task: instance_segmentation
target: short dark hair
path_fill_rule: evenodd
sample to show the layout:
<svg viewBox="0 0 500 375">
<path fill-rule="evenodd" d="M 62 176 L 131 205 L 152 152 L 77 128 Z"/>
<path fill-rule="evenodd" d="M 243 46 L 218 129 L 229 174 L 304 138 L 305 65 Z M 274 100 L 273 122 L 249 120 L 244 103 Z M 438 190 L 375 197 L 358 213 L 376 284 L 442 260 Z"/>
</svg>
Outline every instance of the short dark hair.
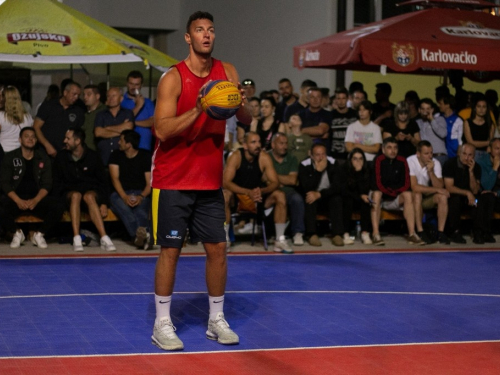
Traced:
<svg viewBox="0 0 500 375">
<path fill-rule="evenodd" d="M 347 97 L 349 94 L 348 90 L 344 87 L 337 87 L 335 90 L 335 95 L 338 94 L 345 94 Z"/>
<path fill-rule="evenodd" d="M 36 137 L 36 132 L 34 128 L 30 126 L 31 127 L 26 127 L 22 128 L 19 134 L 20 139 L 21 138 L 24 132 L 27 131 L 33 131 L 35 134 Z"/>
<path fill-rule="evenodd" d="M 89 84 L 84 87 L 84 90 L 89 89 L 91 89 L 94 93 L 95 95 L 100 94 L 100 93 L 99 89 L 97 85 Z"/>
<path fill-rule="evenodd" d="M 86 143 L 85 142 L 85 134 L 84 130 L 80 127 L 71 127 L 66 131 L 72 131 L 73 133 L 73 138 L 76 139 L 80 139 L 82 144 Z"/>
<path fill-rule="evenodd" d="M 140 137 L 141 139 L 140 134 L 139 135 L 136 131 L 129 129 L 128 129 L 121 132 L 121 136 L 123 136 L 126 143 L 130 143 L 135 150 L 139 149 Z"/>
<path fill-rule="evenodd" d="M 141 84 L 143 81 L 143 75 L 140 71 L 136 70 L 132 70 L 127 76 L 127 82 L 129 78 L 140 78 L 141 80 Z"/>
<path fill-rule="evenodd" d="M 317 83 L 309 79 L 307 79 L 303 81 L 301 85 L 301 88 L 310 87 L 317 87 Z"/>
<path fill-rule="evenodd" d="M 81 89 L 81 85 L 78 83 L 74 81 L 71 81 L 67 83 L 64 87 L 63 91 L 71 90 L 70 89 L 71 86 L 75 86 Z"/>
<path fill-rule="evenodd" d="M 258 97 L 254 96 L 255 97 L 252 97 L 249 99 L 248 100 L 249 103 L 253 101 L 255 101 L 259 102 L 260 105 L 260 100 L 262 100 Z"/>
<path fill-rule="evenodd" d="M 364 86 L 361 82 L 357 81 L 353 81 L 349 86 L 349 92 L 351 95 L 356 91 L 362 91 L 364 90 Z"/>
<path fill-rule="evenodd" d="M 435 105 L 433 101 L 431 100 L 433 99 L 428 98 L 425 98 L 421 99 L 421 100 L 419 104 L 419 108 L 422 104 L 427 104 L 433 107 L 434 109 Z"/>
<path fill-rule="evenodd" d="M 277 104 L 273 96 L 272 95 L 270 96 L 266 96 L 261 98 L 260 100 L 262 101 L 266 100 L 270 102 L 273 107 L 276 107 L 277 105 Z"/>
<path fill-rule="evenodd" d="M 376 88 L 383 92 L 389 96 L 390 96 L 392 92 L 392 88 L 390 84 L 385 82 L 381 82 L 383 83 L 378 83 L 376 84 Z"/>
<path fill-rule="evenodd" d="M 283 79 L 279 80 L 279 84 L 286 82 L 287 82 L 291 84 L 291 81 L 287 78 L 281 78 Z"/>
<path fill-rule="evenodd" d="M 425 140 L 423 140 L 418 143 L 416 148 L 417 150 L 417 152 L 421 152 L 422 148 L 425 147 L 432 147 L 432 145 L 429 141 Z"/>
<path fill-rule="evenodd" d="M 211 21 L 212 22 L 214 22 L 214 18 L 213 17 L 210 13 L 202 11 L 197 11 L 190 16 L 187 22 L 186 29 L 187 33 L 189 33 L 190 26 L 193 21 L 201 19 L 207 19 Z"/>
<path fill-rule="evenodd" d="M 362 106 L 367 110 L 372 111 L 373 105 L 370 101 L 366 100 L 365 100 L 361 102 L 359 106 L 361 107 Z"/>
<path fill-rule="evenodd" d="M 391 136 L 386 138 L 383 141 L 382 145 L 384 148 L 387 144 L 392 143 L 396 144 L 397 146 L 398 142 L 397 139 L 395 137 Z"/>
<path fill-rule="evenodd" d="M 311 147 L 310 152 L 311 150 L 311 155 L 313 151 L 316 147 L 321 147 L 325 148 L 326 152 L 327 151 L 327 147 L 324 143 L 320 142 L 315 142 Z"/>
</svg>

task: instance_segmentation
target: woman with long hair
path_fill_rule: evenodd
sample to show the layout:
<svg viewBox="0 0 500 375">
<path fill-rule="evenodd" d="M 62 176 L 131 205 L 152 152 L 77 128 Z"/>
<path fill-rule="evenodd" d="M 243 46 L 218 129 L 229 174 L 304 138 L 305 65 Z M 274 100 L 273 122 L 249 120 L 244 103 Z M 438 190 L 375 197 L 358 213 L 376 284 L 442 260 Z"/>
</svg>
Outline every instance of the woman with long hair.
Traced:
<svg viewBox="0 0 500 375">
<path fill-rule="evenodd" d="M 373 244 L 370 238 L 371 226 L 371 201 L 369 197 L 370 185 L 370 170 L 368 166 L 365 154 L 362 149 L 355 147 L 348 155 L 348 159 L 344 165 L 345 181 L 345 189 L 343 189 L 345 197 L 343 201 L 343 215 L 344 227 L 347 231 L 351 226 L 351 222 L 352 212 L 360 212 L 361 237 L 362 244 Z M 351 244 L 355 243 L 350 238 L 348 230 L 344 235 L 344 244 Z"/>
<path fill-rule="evenodd" d="M 20 132 L 22 128 L 32 126 L 33 122 L 32 116 L 24 109 L 19 91 L 13 86 L 8 86 L 2 91 L 5 99 L 4 111 L 0 112 L 0 143 L 6 153 L 20 147 L 19 138 Z"/>
<path fill-rule="evenodd" d="M 463 136 L 466 143 L 471 144 L 476 147 L 475 160 L 477 161 L 482 155 L 487 153 L 487 149 L 490 141 L 493 138 L 495 130 L 494 125 L 493 127 L 488 103 L 484 95 L 477 95 L 471 109 L 471 114 L 470 118 L 464 121 L 463 130 Z"/>
<path fill-rule="evenodd" d="M 383 129 L 383 139 L 393 136 L 398 142 L 398 154 L 406 158 L 416 153 L 416 145 L 421 141 L 419 125 L 414 120 L 410 118 L 410 108 L 408 102 L 402 101 L 396 104 L 393 118 L 384 120 L 381 125 Z"/>
<path fill-rule="evenodd" d="M 265 150 L 271 150 L 271 142 L 273 135 L 279 132 L 285 133 L 284 124 L 280 123 L 280 122 L 275 116 L 276 103 L 273 97 L 266 97 L 261 99 L 261 118 L 257 122 L 251 126 L 251 130 L 256 132 L 260 136 L 262 149 Z"/>
</svg>

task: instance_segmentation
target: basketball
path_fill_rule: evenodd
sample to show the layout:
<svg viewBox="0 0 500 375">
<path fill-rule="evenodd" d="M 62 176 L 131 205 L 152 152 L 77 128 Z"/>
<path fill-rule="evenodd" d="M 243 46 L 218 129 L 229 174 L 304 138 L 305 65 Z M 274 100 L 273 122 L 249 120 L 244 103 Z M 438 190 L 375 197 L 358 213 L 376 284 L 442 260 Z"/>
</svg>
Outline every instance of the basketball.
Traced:
<svg viewBox="0 0 500 375">
<path fill-rule="evenodd" d="M 231 82 L 222 80 L 216 80 L 211 82 L 203 89 L 202 94 L 201 103 L 203 111 L 210 117 L 216 120 L 225 120 L 235 115 L 240 107 L 242 101 L 240 92 L 235 84 Z"/>
</svg>

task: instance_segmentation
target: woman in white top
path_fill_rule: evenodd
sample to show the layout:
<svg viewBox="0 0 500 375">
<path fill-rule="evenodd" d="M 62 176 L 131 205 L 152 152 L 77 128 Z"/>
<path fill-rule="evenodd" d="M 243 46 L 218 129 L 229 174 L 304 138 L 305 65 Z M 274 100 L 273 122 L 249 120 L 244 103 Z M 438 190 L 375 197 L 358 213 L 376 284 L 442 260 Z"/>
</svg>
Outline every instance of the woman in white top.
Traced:
<svg viewBox="0 0 500 375">
<path fill-rule="evenodd" d="M 6 153 L 20 147 L 19 138 L 20 131 L 22 128 L 32 126 L 33 122 L 32 116 L 28 113 L 24 109 L 19 91 L 14 86 L 8 86 L 3 91 L 3 95 L 5 100 L 4 111 L 0 112 L 0 143 Z"/>
</svg>

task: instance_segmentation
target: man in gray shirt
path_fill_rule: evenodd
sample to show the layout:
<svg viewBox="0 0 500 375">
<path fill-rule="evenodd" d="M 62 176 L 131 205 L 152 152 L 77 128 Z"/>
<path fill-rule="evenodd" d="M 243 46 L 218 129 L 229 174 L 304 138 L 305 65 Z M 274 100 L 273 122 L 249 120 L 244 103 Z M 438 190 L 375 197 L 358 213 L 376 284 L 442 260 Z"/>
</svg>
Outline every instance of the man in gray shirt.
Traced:
<svg viewBox="0 0 500 375">
<path fill-rule="evenodd" d="M 433 157 L 439 161 L 443 166 L 448 157 L 445 142 L 447 134 L 447 127 L 446 120 L 438 114 L 435 117 L 434 112 L 435 105 L 432 100 L 428 98 L 423 98 L 420 103 L 419 112 L 420 116 L 416 121 L 420 129 L 420 134 L 421 140 L 425 140 L 431 143 L 433 150 Z"/>
</svg>

